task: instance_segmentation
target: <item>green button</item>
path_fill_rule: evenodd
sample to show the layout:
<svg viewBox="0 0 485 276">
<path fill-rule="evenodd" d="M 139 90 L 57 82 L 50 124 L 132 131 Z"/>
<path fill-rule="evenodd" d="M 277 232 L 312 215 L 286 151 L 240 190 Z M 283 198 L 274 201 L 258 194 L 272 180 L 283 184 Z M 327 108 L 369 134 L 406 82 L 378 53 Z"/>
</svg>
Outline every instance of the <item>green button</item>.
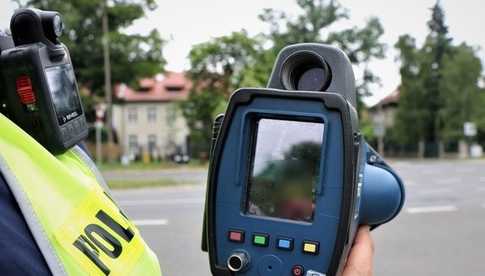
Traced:
<svg viewBox="0 0 485 276">
<path fill-rule="evenodd" d="M 253 244 L 259 246 L 267 246 L 268 244 L 268 236 L 266 235 L 253 235 Z"/>
</svg>

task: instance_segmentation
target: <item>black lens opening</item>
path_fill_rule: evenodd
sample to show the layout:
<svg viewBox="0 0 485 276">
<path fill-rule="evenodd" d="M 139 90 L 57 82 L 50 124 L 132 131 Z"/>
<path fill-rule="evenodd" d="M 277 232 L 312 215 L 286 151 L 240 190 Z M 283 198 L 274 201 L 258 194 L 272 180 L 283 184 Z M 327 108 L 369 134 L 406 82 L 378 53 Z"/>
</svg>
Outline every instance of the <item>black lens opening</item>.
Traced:
<svg viewBox="0 0 485 276">
<path fill-rule="evenodd" d="M 289 56 L 283 63 L 281 74 L 281 80 L 285 89 L 290 90 L 313 91 L 324 91 L 329 87 L 332 76 L 330 68 L 324 59 L 319 55 L 311 51 L 298 51 Z"/>
</svg>

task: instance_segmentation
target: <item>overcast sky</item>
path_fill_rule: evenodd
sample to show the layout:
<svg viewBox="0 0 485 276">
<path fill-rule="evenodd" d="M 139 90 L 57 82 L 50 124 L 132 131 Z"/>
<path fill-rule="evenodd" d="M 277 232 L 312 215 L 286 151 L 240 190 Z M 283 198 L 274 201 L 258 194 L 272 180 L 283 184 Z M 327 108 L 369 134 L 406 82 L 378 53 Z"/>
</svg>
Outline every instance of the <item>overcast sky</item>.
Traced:
<svg viewBox="0 0 485 276">
<path fill-rule="evenodd" d="M 172 1 L 158 0 L 158 9 L 148 14 L 146 18 L 138 20 L 128 31 L 133 32 L 146 33 L 153 28 L 157 28 L 165 39 L 170 40 L 164 49 L 164 55 L 168 61 L 167 69 L 178 71 L 188 69 L 187 55 L 192 45 L 206 41 L 213 37 L 229 34 L 230 32 L 245 29 L 251 34 L 255 34 L 266 31 L 266 25 L 259 21 L 257 17 L 264 8 L 274 8 L 296 14 L 298 11 L 294 0 L 205 0 L 180 0 Z M 342 5 L 350 10 L 350 20 L 341 23 L 337 28 L 362 25 L 365 20 L 372 16 L 378 16 L 385 30 L 382 41 L 388 45 L 385 59 L 376 61 L 371 64 L 371 68 L 382 80 L 382 86 L 373 88 L 374 95 L 367 103 L 372 103 L 395 89 L 400 81 L 398 66 L 395 62 L 396 52 L 392 47 L 400 34 L 408 33 L 417 38 L 420 44 L 428 32 L 426 22 L 430 16 L 429 8 L 433 6 L 435 0 L 366 0 L 341 0 Z M 442 0 L 446 15 L 446 21 L 449 26 L 450 35 L 454 38 L 454 43 L 466 42 L 477 47 L 485 48 L 485 6 L 483 0 Z M 10 16 L 16 7 L 7 0 L 0 0 L 0 28 L 5 29 L 8 25 Z M 481 57 L 484 61 L 484 51 L 480 51 Z"/>
</svg>

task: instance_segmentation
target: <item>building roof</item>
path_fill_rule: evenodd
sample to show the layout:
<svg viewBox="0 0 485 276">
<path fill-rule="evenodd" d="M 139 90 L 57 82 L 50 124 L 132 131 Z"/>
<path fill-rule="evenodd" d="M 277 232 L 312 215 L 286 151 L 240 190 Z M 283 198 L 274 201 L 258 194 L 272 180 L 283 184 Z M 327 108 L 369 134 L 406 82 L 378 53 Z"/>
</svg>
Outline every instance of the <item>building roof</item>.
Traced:
<svg viewBox="0 0 485 276">
<path fill-rule="evenodd" d="M 385 107 L 386 106 L 393 105 L 397 105 L 399 101 L 400 92 L 398 88 L 391 93 L 379 101 L 374 107 L 381 106 Z"/>
<path fill-rule="evenodd" d="M 115 97 L 118 101 L 125 102 L 168 102 L 181 101 L 187 99 L 188 96 L 192 87 L 192 83 L 187 77 L 185 73 L 175 72 L 166 72 L 165 74 L 156 76 L 152 78 L 147 78 L 139 80 L 139 89 L 136 90 L 123 83 L 114 85 L 114 93 Z"/>
</svg>

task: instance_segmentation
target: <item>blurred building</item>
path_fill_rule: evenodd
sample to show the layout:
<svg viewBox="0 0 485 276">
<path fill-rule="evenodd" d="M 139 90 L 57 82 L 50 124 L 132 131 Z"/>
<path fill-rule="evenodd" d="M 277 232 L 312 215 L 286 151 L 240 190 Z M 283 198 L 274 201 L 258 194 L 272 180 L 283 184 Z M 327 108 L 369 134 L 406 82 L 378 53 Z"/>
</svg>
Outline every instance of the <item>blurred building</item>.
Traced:
<svg viewBox="0 0 485 276">
<path fill-rule="evenodd" d="M 384 138 L 386 134 L 386 130 L 394 126 L 395 118 L 398 106 L 399 98 L 399 89 L 397 89 L 382 99 L 376 104 L 369 109 L 369 113 L 371 120 L 373 124 L 373 129 L 374 135 L 377 139 L 377 149 L 380 154 L 384 157 L 385 151 Z"/>
<path fill-rule="evenodd" d="M 137 158 L 145 154 L 156 160 L 170 158 L 176 155 L 186 155 L 188 150 L 188 142 L 189 130 L 179 107 L 179 102 L 184 100 L 188 97 L 191 87 L 191 83 L 184 73 L 167 72 L 163 75 L 158 75 L 154 78 L 143 79 L 139 82 L 139 86 L 136 90 L 124 84 L 115 85 L 115 102 L 113 106 L 113 127 L 118 139 L 123 156 L 131 158 Z"/>
<path fill-rule="evenodd" d="M 393 92 L 382 99 L 376 104 L 369 109 L 370 115 L 375 126 L 382 127 L 386 129 L 394 126 L 395 117 L 398 106 L 400 92 L 399 89 L 395 89 Z"/>
</svg>

